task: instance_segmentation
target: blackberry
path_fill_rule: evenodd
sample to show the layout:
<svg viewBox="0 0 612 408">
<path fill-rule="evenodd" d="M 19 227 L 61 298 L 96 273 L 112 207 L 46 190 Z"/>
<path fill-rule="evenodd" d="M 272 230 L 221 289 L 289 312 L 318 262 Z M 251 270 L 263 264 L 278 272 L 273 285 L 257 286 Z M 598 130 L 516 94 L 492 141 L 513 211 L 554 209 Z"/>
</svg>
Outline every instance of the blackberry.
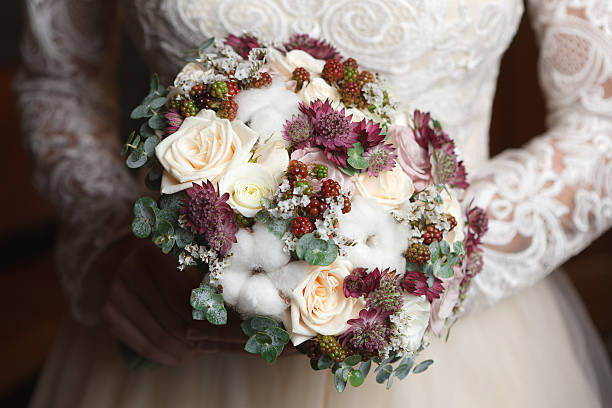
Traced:
<svg viewBox="0 0 612 408">
<path fill-rule="evenodd" d="M 199 110 L 194 101 L 188 100 L 184 100 L 181 105 L 181 114 L 185 117 L 195 116 L 198 112 Z"/>
<path fill-rule="evenodd" d="M 196 106 L 200 109 L 218 110 L 220 107 L 222 101 L 216 98 L 211 97 L 208 93 L 204 95 L 195 100 Z"/>
<path fill-rule="evenodd" d="M 455 217 L 449 214 L 447 214 L 447 219 L 450 225 L 450 227 L 449 231 L 454 229 L 457 225 L 457 221 L 456 221 Z"/>
<path fill-rule="evenodd" d="M 317 337 L 319 343 L 319 347 L 321 351 L 321 353 L 329 355 L 331 359 L 339 363 L 343 361 L 347 356 L 347 352 L 341 346 L 337 340 L 334 336 L 326 336 L 318 334 Z"/>
<path fill-rule="evenodd" d="M 357 83 L 353 82 L 344 82 L 340 90 L 341 98 L 343 103 L 347 106 L 354 106 L 358 104 L 361 96 L 361 92 L 360 88 Z"/>
<path fill-rule="evenodd" d="M 428 245 L 435 241 L 439 241 L 438 242 L 442 240 L 442 232 L 434 226 L 432 225 L 428 225 L 425 231 L 422 235 L 425 244 Z"/>
<path fill-rule="evenodd" d="M 321 190 L 324 197 L 326 198 L 338 196 L 340 193 L 340 187 L 339 183 L 332 179 L 327 179 L 323 181 L 323 182 Z"/>
<path fill-rule="evenodd" d="M 362 71 L 358 76 L 358 77 L 357 81 L 359 86 L 362 87 L 367 83 L 372 83 L 376 80 L 374 76 L 371 72 L 367 71 Z"/>
<path fill-rule="evenodd" d="M 344 69 L 349 68 L 355 71 L 357 71 L 359 67 L 357 61 L 353 58 L 348 58 L 343 62 L 343 66 L 346 68 Z"/>
<path fill-rule="evenodd" d="M 311 197 L 310 202 L 305 209 L 308 214 L 309 215 L 314 218 L 322 217 L 328 206 L 325 201 L 318 197 Z"/>
<path fill-rule="evenodd" d="M 325 64 L 322 73 L 322 77 L 330 82 L 338 81 L 342 79 L 344 74 L 344 66 L 339 61 L 334 59 L 329 59 Z"/>
<path fill-rule="evenodd" d="M 413 243 L 409 248 L 406 254 L 407 257 L 410 262 L 420 264 L 426 263 L 430 258 L 430 252 L 428 247 L 422 244 L 418 243 Z"/>
<path fill-rule="evenodd" d="M 308 175 L 308 168 L 306 164 L 300 161 L 296 160 L 291 160 L 289 164 L 288 171 L 289 173 L 297 178 L 305 179 Z"/>
<path fill-rule="evenodd" d="M 311 222 L 308 218 L 304 217 L 296 217 L 291 220 L 290 227 L 292 233 L 298 237 L 300 237 L 313 231 L 313 226 Z"/>
<path fill-rule="evenodd" d="M 227 97 L 228 91 L 228 87 L 226 82 L 218 80 L 214 82 L 211 86 L 210 91 L 210 95 L 213 97 L 220 99 L 224 99 Z"/>
<path fill-rule="evenodd" d="M 357 71 L 352 68 L 346 67 L 345 67 L 344 71 L 343 80 L 349 82 L 353 82 L 357 81 L 358 75 Z"/>
<path fill-rule="evenodd" d="M 251 80 L 250 85 L 251 87 L 256 88 L 262 88 L 266 87 L 270 85 L 272 81 L 272 79 L 269 73 L 265 72 L 261 72 L 258 78 L 255 78 Z"/>
<path fill-rule="evenodd" d="M 298 67 L 293 71 L 292 75 L 292 79 L 296 81 L 297 83 L 296 87 L 296 91 L 298 91 L 302 89 L 304 83 L 310 81 L 310 74 L 306 69 L 302 67 Z"/>
<path fill-rule="evenodd" d="M 217 116 L 221 118 L 227 119 L 230 121 L 234 120 L 237 114 L 238 106 L 232 99 L 223 100 L 220 104 L 219 109 L 217 112 Z"/>
<path fill-rule="evenodd" d="M 202 83 L 200 83 L 193 86 L 190 91 L 189 94 L 192 100 L 196 100 L 201 97 L 207 94 L 208 94 L 208 89 L 206 85 Z"/>
<path fill-rule="evenodd" d="M 228 98 L 232 98 L 237 95 L 240 91 L 238 83 L 233 81 L 226 81 L 227 89 L 228 89 L 227 94 Z"/>
<path fill-rule="evenodd" d="M 351 211 L 351 201 L 349 197 L 345 195 L 343 196 L 344 202 L 343 208 L 341 212 L 345 214 Z"/>
<path fill-rule="evenodd" d="M 316 178 L 318 179 L 322 179 L 328 176 L 328 168 L 326 165 L 320 164 L 314 167 L 312 171 L 312 175 Z"/>
</svg>

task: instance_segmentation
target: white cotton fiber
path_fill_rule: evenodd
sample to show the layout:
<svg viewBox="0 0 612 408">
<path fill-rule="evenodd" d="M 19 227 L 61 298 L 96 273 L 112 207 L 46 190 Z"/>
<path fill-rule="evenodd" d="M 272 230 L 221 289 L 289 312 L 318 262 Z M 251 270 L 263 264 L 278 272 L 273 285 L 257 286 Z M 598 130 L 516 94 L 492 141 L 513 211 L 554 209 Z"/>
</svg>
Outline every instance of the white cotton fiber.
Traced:
<svg viewBox="0 0 612 408">
<path fill-rule="evenodd" d="M 222 274 L 219 282 L 223 287 L 223 295 L 224 301 L 230 305 L 236 305 L 238 302 L 239 296 L 244 285 L 252 274 L 250 269 L 242 266 L 238 267 L 232 265 L 225 269 Z"/>
<path fill-rule="evenodd" d="M 231 252 L 234 254 L 231 258 L 231 262 L 233 266 L 238 267 L 242 266 L 246 267 L 250 267 L 251 263 L 251 257 L 254 250 L 254 240 L 252 234 L 245 229 L 240 229 L 236 235 L 237 242 L 232 245 Z"/>
<path fill-rule="evenodd" d="M 294 288 L 305 279 L 311 267 L 310 265 L 303 261 L 295 261 L 289 263 L 280 269 L 268 270 L 266 272 L 278 290 L 288 297 L 290 296 Z"/>
<path fill-rule="evenodd" d="M 347 256 L 355 267 L 363 267 L 371 269 L 378 268 L 392 268 L 403 274 L 405 270 L 406 261 L 402 254 L 407 247 L 409 230 L 404 226 L 398 224 L 388 212 L 372 199 L 366 199 L 356 195 L 352 201 L 352 207 L 351 212 L 343 216 L 340 221 L 338 231 L 342 235 L 352 239 L 358 243 L 354 246 L 347 248 Z"/>
<path fill-rule="evenodd" d="M 253 248 L 250 257 L 250 261 L 253 266 L 259 267 L 266 271 L 276 270 L 282 267 L 288 263 L 290 259 L 290 255 L 283 251 L 283 242 L 269 231 L 266 225 L 259 224 L 255 224 L 251 236 L 253 240 Z"/>
<path fill-rule="evenodd" d="M 250 277 L 242 287 L 237 306 L 237 311 L 245 317 L 253 316 L 259 314 L 281 319 L 283 311 L 289 306 L 281 299 L 278 291 L 270 279 L 266 274 L 255 274 Z"/>
<path fill-rule="evenodd" d="M 251 89 L 242 91 L 236 97 L 236 102 L 239 106 L 237 114 L 237 119 L 245 123 L 260 135 L 259 143 L 263 142 L 272 136 L 273 139 L 280 139 L 285 122 L 298 112 L 299 97 L 293 92 L 286 89 L 285 83 L 285 79 L 279 77 L 274 79 L 269 87 L 258 89 Z"/>
</svg>

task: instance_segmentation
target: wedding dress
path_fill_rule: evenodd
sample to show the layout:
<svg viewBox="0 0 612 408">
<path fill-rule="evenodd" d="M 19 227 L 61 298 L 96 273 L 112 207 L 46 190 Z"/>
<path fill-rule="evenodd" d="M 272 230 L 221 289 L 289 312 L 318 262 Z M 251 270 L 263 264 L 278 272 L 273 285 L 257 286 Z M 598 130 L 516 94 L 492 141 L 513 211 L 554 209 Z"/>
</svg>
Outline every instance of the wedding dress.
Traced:
<svg viewBox="0 0 612 408">
<path fill-rule="evenodd" d="M 34 156 L 37 184 L 57 207 L 62 227 L 57 253 L 58 268 L 76 320 L 86 324 L 96 322 L 105 282 L 88 272 L 93 259 L 110 243 L 125 234 L 138 188 L 118 156 L 120 139 L 116 131 L 117 105 L 114 79 L 120 15 L 152 68 L 167 83 L 181 66 L 183 53 L 207 37 L 251 30 L 268 39 L 282 39 L 298 31 L 329 39 L 345 55 L 355 57 L 364 68 L 383 73 L 406 107 L 431 111 L 458 143 L 473 185 L 467 194 L 488 209 L 491 219 L 483 272 L 473 282 L 463 317 L 453 328 L 448 342 L 434 338 L 425 355 L 436 361 L 426 373 L 410 376 L 387 392 L 370 378 L 364 386 L 337 394 L 328 375 L 312 371 L 303 356 L 288 357 L 270 366 L 248 355 L 217 353 L 182 367 L 130 372 L 124 365 L 111 336 L 103 328 L 88 328 L 71 320 L 65 325 L 50 355 L 33 400 L 32 407 L 247 407 L 325 407 L 329 406 L 416 407 L 593 407 L 612 406 L 610 365 L 581 302 L 561 272 L 550 273 L 612 225 L 612 3 L 607 0 L 530 0 L 529 6 L 540 45 L 540 78 L 547 97 L 549 131 L 519 150 L 509 151 L 489 160 L 487 148 L 491 110 L 500 58 L 512 39 L 523 12 L 522 0 L 343 0 L 333 1 L 317 0 L 27 0 L 29 24 L 23 43 L 25 67 L 16 84 L 27 145 Z"/>
</svg>

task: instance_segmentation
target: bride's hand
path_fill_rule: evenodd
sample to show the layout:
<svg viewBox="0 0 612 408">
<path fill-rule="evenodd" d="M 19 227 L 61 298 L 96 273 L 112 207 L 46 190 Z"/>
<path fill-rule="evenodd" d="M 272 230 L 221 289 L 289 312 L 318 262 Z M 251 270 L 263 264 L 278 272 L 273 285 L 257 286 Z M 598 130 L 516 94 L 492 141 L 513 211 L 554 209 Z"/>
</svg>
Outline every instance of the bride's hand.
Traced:
<svg viewBox="0 0 612 408">
<path fill-rule="evenodd" d="M 110 329 L 118 338 L 140 354 L 150 359 L 164 364 L 175 365 L 194 360 L 206 353 L 217 351 L 237 351 L 242 350 L 247 339 L 240 329 L 240 319 L 235 315 L 230 313 L 227 326 L 214 326 L 206 322 L 194 321 L 191 316 L 189 298 L 191 290 L 200 285 L 201 273 L 194 270 L 177 271 L 174 258 L 165 255 L 149 241 L 131 238 L 116 245 L 101 256 L 96 265 L 97 273 L 106 274 L 111 280 L 110 290 L 103 310 L 103 317 Z"/>
</svg>

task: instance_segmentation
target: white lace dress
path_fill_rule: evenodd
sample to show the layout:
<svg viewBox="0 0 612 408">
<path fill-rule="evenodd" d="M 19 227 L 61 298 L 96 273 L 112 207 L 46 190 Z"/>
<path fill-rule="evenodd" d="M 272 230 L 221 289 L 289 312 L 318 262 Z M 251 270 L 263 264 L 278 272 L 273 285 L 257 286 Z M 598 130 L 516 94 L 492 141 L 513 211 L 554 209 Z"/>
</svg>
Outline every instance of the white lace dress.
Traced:
<svg viewBox="0 0 612 408">
<path fill-rule="evenodd" d="M 355 57 L 363 67 L 384 73 L 406 106 L 431 111 L 458 142 L 473 183 L 468 195 L 488 209 L 491 219 L 485 254 L 485 270 L 476 278 L 468 298 L 466 316 L 453 328 L 448 344 L 434 338 L 426 354 L 436 362 L 428 371 L 396 384 L 387 392 L 370 378 L 363 387 L 337 394 L 328 375 L 313 372 L 302 356 L 289 357 L 272 366 L 246 355 L 215 354 L 187 366 L 144 372 L 125 369 L 112 338 L 103 328 L 91 329 L 69 321 L 54 347 L 33 400 L 33 407 L 317 407 L 321 406 L 426 407 L 595 407 L 612 406 L 610 367 L 599 340 L 579 300 L 561 273 L 548 274 L 612 225 L 612 3 L 608 0 L 531 0 L 529 4 L 540 46 L 540 78 L 549 101 L 548 131 L 520 150 L 509 151 L 489 160 L 487 148 L 490 116 L 500 57 L 512 39 L 524 9 L 521 0 L 257 0 L 27 0 L 29 23 L 23 43 L 25 67 L 17 83 L 27 143 L 35 159 L 37 184 L 56 205 L 63 225 L 58 248 L 58 269 L 77 321 L 95 323 L 106 283 L 88 271 L 97 254 L 126 231 L 137 187 L 119 158 L 114 77 L 120 14 L 153 69 L 167 81 L 180 68 L 183 51 L 207 37 L 250 30 L 274 40 L 299 31 L 330 39 L 343 54 Z"/>
</svg>

